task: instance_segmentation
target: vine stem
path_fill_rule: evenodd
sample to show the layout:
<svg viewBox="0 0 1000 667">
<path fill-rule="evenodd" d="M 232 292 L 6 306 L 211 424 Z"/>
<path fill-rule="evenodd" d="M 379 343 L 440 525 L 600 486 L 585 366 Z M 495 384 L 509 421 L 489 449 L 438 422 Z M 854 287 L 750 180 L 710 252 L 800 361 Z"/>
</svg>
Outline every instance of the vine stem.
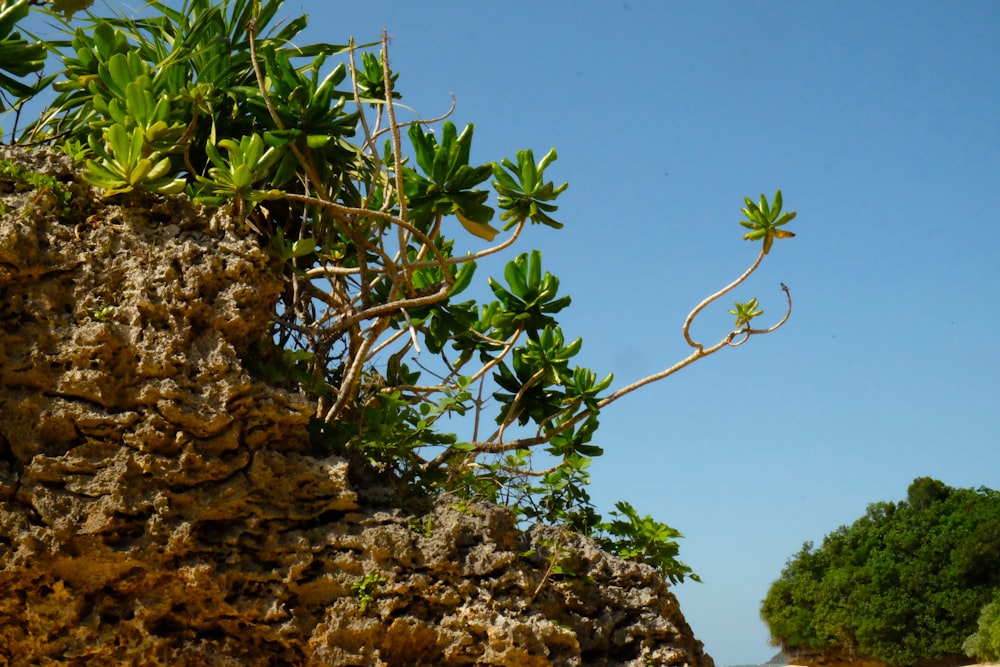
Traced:
<svg viewBox="0 0 1000 667">
<path fill-rule="evenodd" d="M 695 318 L 705 307 L 727 293 L 747 279 L 759 266 L 764 254 L 762 251 L 750 268 L 734 281 L 697 305 L 686 318 L 683 328 L 685 340 L 695 349 L 690 355 L 664 370 L 645 377 L 616 391 L 612 394 L 596 403 L 596 408 L 584 410 L 552 430 L 529 438 L 520 438 L 509 442 L 495 441 L 498 436 L 502 439 L 502 432 L 496 433 L 486 442 L 472 443 L 480 452 L 497 454 L 543 444 L 574 427 L 585 419 L 628 394 L 646 385 L 665 379 L 702 358 L 709 356 L 727 346 L 740 346 L 752 335 L 770 333 L 784 325 L 790 317 L 792 304 L 789 288 L 781 282 L 781 289 L 786 293 L 787 307 L 784 317 L 776 324 L 766 329 L 754 329 L 747 327 L 730 332 L 715 344 L 708 348 L 690 339 L 689 330 Z M 514 414 L 516 399 L 512 404 L 510 414 Z M 742 335 L 743 339 L 735 340 Z"/>
<path fill-rule="evenodd" d="M 716 300 L 723 296 L 746 280 L 759 266 L 765 254 L 763 248 L 753 263 L 744 273 L 731 283 L 715 293 L 706 298 L 693 309 L 688 315 L 682 329 L 685 340 L 691 346 L 701 351 L 702 345 L 694 341 L 690 335 L 690 327 L 694 319 L 703 309 Z"/>
</svg>

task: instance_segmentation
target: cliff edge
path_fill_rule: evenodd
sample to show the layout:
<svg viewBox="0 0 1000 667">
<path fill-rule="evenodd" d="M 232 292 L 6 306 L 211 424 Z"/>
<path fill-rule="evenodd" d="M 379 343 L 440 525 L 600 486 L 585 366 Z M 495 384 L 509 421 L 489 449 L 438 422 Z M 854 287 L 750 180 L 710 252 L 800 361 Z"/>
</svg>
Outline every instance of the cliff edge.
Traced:
<svg viewBox="0 0 1000 667">
<path fill-rule="evenodd" d="M 55 153 L 0 147 L 0 244 L 0 636 L 0 664 L 325 665 L 507 665 L 664 665 L 714 667 L 685 621 L 665 581 L 651 568 L 610 557 L 582 538 L 562 539 L 560 555 L 575 577 L 547 576 L 556 530 L 542 525 L 521 532 L 508 510 L 491 506 L 463 506 L 441 499 L 430 514 L 418 519 L 398 509 L 373 505 L 351 481 L 347 460 L 311 450 L 307 427 L 313 407 L 302 397 L 252 377 L 245 364 L 263 334 L 282 286 L 256 239 L 219 212 L 205 213 L 183 198 L 128 195 L 104 202 L 76 179 L 73 162 Z"/>
</svg>

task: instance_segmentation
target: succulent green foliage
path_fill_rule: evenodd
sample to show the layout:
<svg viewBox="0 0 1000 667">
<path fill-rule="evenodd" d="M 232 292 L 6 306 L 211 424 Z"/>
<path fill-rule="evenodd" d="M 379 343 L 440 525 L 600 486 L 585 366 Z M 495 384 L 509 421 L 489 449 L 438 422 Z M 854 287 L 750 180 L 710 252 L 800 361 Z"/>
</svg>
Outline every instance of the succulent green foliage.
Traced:
<svg viewBox="0 0 1000 667">
<path fill-rule="evenodd" d="M 103 143 L 91 138 L 91 147 L 98 159 L 87 160 L 84 178 L 91 183 L 105 189 L 108 195 L 126 193 L 138 187 L 148 191 L 163 194 L 177 194 L 184 190 L 186 183 L 184 179 L 175 177 L 168 157 L 161 156 L 158 152 L 149 150 L 145 142 L 143 128 L 136 126 L 129 133 L 122 124 L 115 124 L 105 130 Z"/>
<path fill-rule="evenodd" d="M 227 151 L 224 157 L 212 143 L 205 146 L 207 155 L 212 165 L 209 169 L 207 178 L 202 179 L 203 185 L 199 199 L 203 202 L 212 205 L 220 205 L 227 201 L 233 201 L 241 211 L 248 203 L 253 205 L 269 199 L 277 199 L 284 195 L 276 189 L 260 190 L 255 187 L 269 181 L 280 155 L 277 149 L 265 146 L 263 138 L 257 134 L 240 137 L 239 142 L 230 138 L 220 140 L 217 145 Z M 284 259 L 297 255 L 293 253 Z"/>
<path fill-rule="evenodd" d="M 11 106 L 16 106 L 25 99 L 34 95 L 44 82 L 28 83 L 18 80 L 39 72 L 43 69 L 46 55 L 45 45 L 38 41 L 30 42 L 22 37 L 21 33 L 17 30 L 17 24 L 28 16 L 30 9 L 30 0 L 0 0 L 0 90 L 5 91 L 15 98 L 12 105 L 4 95 L 0 94 L 0 112 Z"/>
<path fill-rule="evenodd" d="M 727 311 L 736 317 L 735 326 L 738 329 L 749 326 L 750 322 L 756 317 L 763 314 L 763 310 L 759 309 L 759 304 L 757 298 L 753 298 L 747 302 L 734 302 L 735 308 Z"/>
<path fill-rule="evenodd" d="M 357 70 L 358 92 L 360 99 L 374 103 L 386 100 L 386 92 L 384 72 L 384 54 L 380 52 L 378 56 L 366 51 L 361 54 L 362 60 L 362 67 Z M 390 84 L 393 88 L 392 98 L 398 99 L 402 96 L 395 90 L 395 85 L 398 78 L 398 73 L 390 73 Z"/>
<path fill-rule="evenodd" d="M 412 125 L 408 131 L 419 170 L 404 169 L 404 185 L 412 219 L 420 228 L 427 228 L 436 217 L 456 213 L 460 223 L 472 234 L 491 242 L 498 232 L 487 224 L 494 214 L 493 209 L 484 204 L 489 195 L 488 191 L 475 188 L 489 177 L 492 168 L 489 164 L 473 167 L 469 163 L 474 127 L 469 124 L 459 136 L 453 123 L 446 121 L 442 127 L 440 145 L 432 133 L 424 131 L 419 124 Z"/>
<path fill-rule="evenodd" d="M 170 95 L 156 95 L 149 64 L 145 62 L 134 52 L 116 53 L 98 67 L 98 80 L 89 84 L 93 94 L 92 101 L 95 111 L 129 131 L 138 126 L 142 131 L 143 145 L 152 150 L 171 151 L 180 150 L 179 143 L 186 129 L 185 123 L 178 122 L 176 114 L 172 112 Z"/>
<path fill-rule="evenodd" d="M 515 348 L 511 368 L 504 362 L 500 363 L 494 379 L 503 391 L 494 392 L 494 397 L 503 409 L 497 416 L 497 423 L 503 423 L 514 414 L 521 425 L 526 424 L 529 420 L 541 425 L 558 414 L 563 407 L 566 393 L 562 387 L 573 372 L 569 367 L 569 360 L 578 353 L 582 345 L 582 340 L 578 338 L 566 345 L 560 328 L 545 327 L 536 340 L 529 339 L 524 347 Z"/>
<path fill-rule="evenodd" d="M 796 217 L 796 212 L 790 212 L 782 213 L 782 196 L 779 188 L 776 193 L 770 206 L 765 195 L 761 193 L 759 203 L 754 203 L 750 198 L 745 198 L 745 206 L 742 210 L 746 219 L 739 222 L 743 226 L 752 230 L 744 236 L 744 240 L 763 240 L 763 253 L 768 254 L 775 239 L 792 238 L 796 234 L 779 228 Z"/>
<path fill-rule="evenodd" d="M 263 51 L 267 73 L 273 88 L 268 92 L 278 119 L 271 119 L 278 127 L 265 133 L 265 138 L 271 146 L 287 149 L 294 145 L 311 155 L 316 178 L 337 182 L 345 168 L 359 168 L 364 161 L 357 146 L 350 141 L 356 131 L 359 114 L 348 112 L 345 107 L 346 92 L 337 89 L 347 76 L 346 67 L 341 63 L 324 76 L 323 67 L 328 54 L 321 53 L 305 68 L 296 67 L 292 61 L 294 52 L 266 47 Z M 274 186 L 284 186 L 302 166 L 300 162 L 301 158 L 286 150 L 284 160 L 274 177 Z M 268 113 L 265 99 L 251 87 L 241 90 L 246 96 L 249 109 L 261 117 Z M 331 47 L 331 54 L 338 53 L 344 47 Z"/>
<path fill-rule="evenodd" d="M 489 285 L 501 307 L 492 317 L 490 323 L 500 337 L 506 337 L 518 330 L 527 331 L 529 336 L 536 340 L 538 331 L 555 323 L 554 315 L 571 304 L 571 296 L 558 297 L 559 279 L 547 272 L 542 273 L 541 252 L 534 250 L 529 254 L 524 252 L 504 267 L 505 287 L 493 278 L 489 278 Z"/>
<path fill-rule="evenodd" d="M 179 10 L 155 1 L 148 5 L 159 13 L 149 18 L 89 17 L 89 26 L 72 29 L 72 47 L 62 53 L 64 69 L 54 87 L 60 93 L 50 110 L 59 117 L 47 116 L 33 129 L 37 137 L 47 124 L 54 131 L 84 134 L 86 127 L 106 127 L 111 124 L 139 125 L 147 129 L 150 148 L 172 154 L 172 169 L 185 172 L 188 183 L 192 185 L 207 160 L 202 147 L 228 137 L 237 140 L 256 131 L 286 132 L 293 138 L 303 137 L 303 145 L 332 145 L 327 153 L 343 160 L 345 152 L 357 155 L 357 149 L 346 150 L 340 136 L 353 134 L 356 119 L 330 100 L 348 95 L 334 89 L 347 70 L 342 66 L 323 79 L 316 78 L 325 56 L 344 53 L 348 47 L 320 43 L 296 48 L 290 42 L 306 25 L 304 17 L 283 23 L 277 31 L 267 29 L 281 5 L 281 1 L 230 0 L 220 3 L 203 0 L 187 0 Z M 268 67 L 279 120 L 287 123 L 281 128 L 265 117 L 266 103 L 258 89 L 247 37 L 247 25 L 254 16 L 255 4 L 258 54 Z M 313 65 L 302 71 L 290 63 L 296 57 L 314 57 Z M 294 157 L 290 155 L 291 173 L 286 161 L 285 181 L 294 174 Z M 131 94 L 128 86 L 139 83 Z M 278 133 L 273 142 L 283 141 Z"/>
<path fill-rule="evenodd" d="M 498 164 L 493 165 L 492 172 L 495 180 L 493 184 L 499 196 L 499 207 L 505 211 L 499 217 L 507 222 L 503 229 L 508 229 L 519 220 L 529 219 L 534 223 L 540 223 L 558 229 L 563 228 L 562 224 L 551 218 L 548 214 L 556 211 L 558 207 L 552 203 L 568 186 L 568 182 L 556 187 L 553 182 L 544 182 L 544 170 L 558 158 L 554 147 L 535 165 L 533 152 L 529 149 L 517 152 L 517 166 L 505 158 Z"/>
<path fill-rule="evenodd" d="M 1000 492 L 988 489 L 955 489 L 929 478 L 918 478 L 910 485 L 906 502 L 874 502 L 863 517 L 828 534 L 819 548 L 807 543 L 787 564 L 779 579 L 772 585 L 762 605 L 762 617 L 769 625 L 773 639 L 787 651 L 802 650 L 828 652 L 870 658 L 892 665 L 912 665 L 924 660 L 954 659 L 962 655 L 964 642 L 977 630 L 977 620 L 1000 589 Z"/>
</svg>

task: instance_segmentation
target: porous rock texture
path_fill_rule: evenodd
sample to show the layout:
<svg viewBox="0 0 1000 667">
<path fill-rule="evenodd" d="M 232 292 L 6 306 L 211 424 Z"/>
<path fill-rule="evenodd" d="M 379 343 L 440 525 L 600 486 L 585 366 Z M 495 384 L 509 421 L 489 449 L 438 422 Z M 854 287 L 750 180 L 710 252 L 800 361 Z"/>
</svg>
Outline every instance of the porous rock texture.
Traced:
<svg viewBox="0 0 1000 667">
<path fill-rule="evenodd" d="M 587 541 L 541 525 L 521 532 L 508 511 L 493 506 L 462 506 L 443 498 L 425 518 L 366 501 L 365 491 L 351 482 L 347 460 L 311 450 L 307 427 L 313 407 L 302 397 L 252 377 L 245 360 L 263 334 L 281 286 L 257 240 L 221 213 L 201 211 L 182 197 L 125 196 L 104 201 L 76 178 L 73 162 L 54 153 L 0 147 L 0 158 L 57 178 L 74 196 L 68 209 L 51 190 L 0 175 L 0 557 L 0 665 L 507 665 L 681 665 L 712 667 L 663 580 L 651 568 L 610 557 Z M 549 572 L 553 555 L 578 576 L 566 579 Z"/>
</svg>

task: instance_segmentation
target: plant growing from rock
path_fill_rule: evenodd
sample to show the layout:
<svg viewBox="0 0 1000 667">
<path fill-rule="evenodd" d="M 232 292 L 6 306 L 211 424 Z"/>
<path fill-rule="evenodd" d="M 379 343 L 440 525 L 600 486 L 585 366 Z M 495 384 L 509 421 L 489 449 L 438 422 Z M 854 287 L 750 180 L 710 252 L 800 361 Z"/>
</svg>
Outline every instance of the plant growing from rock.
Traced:
<svg viewBox="0 0 1000 667">
<path fill-rule="evenodd" d="M 88 309 L 87 311 L 91 318 L 98 322 L 105 323 L 110 322 L 116 310 L 115 306 L 106 305 L 99 302 L 93 307 Z"/>
<path fill-rule="evenodd" d="M 688 315 L 681 332 L 693 352 L 665 370 L 612 391 L 613 378 L 574 364 L 583 342 L 563 332 L 556 316 L 571 303 L 536 251 L 522 252 L 507 262 L 500 278 L 487 281 L 494 299 L 482 302 L 461 298 L 473 279 L 478 259 L 509 250 L 532 224 L 560 228 L 557 199 L 568 189 L 548 176 L 558 156 L 553 148 L 538 159 L 530 148 L 482 165 L 471 161 L 474 126 L 460 129 L 446 119 L 401 119 L 396 102 L 403 86 L 388 62 L 387 44 L 295 44 L 306 17 L 278 21 L 281 0 L 185 0 L 179 9 L 155 0 L 144 18 L 88 15 L 78 27 L 52 5 L 49 15 L 65 24 L 70 41 L 45 45 L 62 59 L 53 104 L 21 134 L 23 141 L 54 144 L 87 164 L 85 177 L 112 197 L 140 189 L 167 195 L 182 192 L 208 206 L 230 208 L 238 227 L 251 230 L 270 248 L 287 287 L 274 311 L 271 335 L 259 343 L 253 363 L 262 375 L 310 397 L 316 404 L 312 430 L 317 446 L 342 453 L 375 469 L 402 501 L 449 492 L 465 500 L 510 504 L 526 520 L 544 520 L 599 538 L 611 551 L 656 565 L 674 582 L 691 573 L 676 557 L 676 531 L 619 503 L 618 518 L 605 524 L 586 491 L 589 463 L 604 450 L 593 442 L 601 410 L 636 389 L 669 376 L 701 358 L 782 326 L 792 310 L 787 287 L 785 316 L 769 328 L 754 327 L 762 311 L 756 298 L 735 304 L 736 326 L 710 345 L 695 341 L 689 332 L 697 314 L 744 282 L 755 271 L 795 213 L 782 213 L 781 193 L 745 205 L 747 239 L 764 242 L 755 262 L 734 281 L 707 298 Z M 470 432 L 460 437 L 441 420 L 466 416 Z"/>
<path fill-rule="evenodd" d="M 49 175 L 29 170 L 11 161 L 0 159 L 0 183 L 15 190 L 37 190 L 36 200 L 49 199 L 66 213 L 70 212 L 72 196 L 72 192 L 61 182 Z M 31 204 L 37 203 L 34 199 Z"/>
<path fill-rule="evenodd" d="M 369 605 L 375 600 L 375 592 L 380 585 L 386 581 L 382 576 L 376 573 L 369 573 L 364 575 L 361 579 L 352 584 L 351 588 L 359 602 L 361 612 L 364 613 Z"/>
</svg>

